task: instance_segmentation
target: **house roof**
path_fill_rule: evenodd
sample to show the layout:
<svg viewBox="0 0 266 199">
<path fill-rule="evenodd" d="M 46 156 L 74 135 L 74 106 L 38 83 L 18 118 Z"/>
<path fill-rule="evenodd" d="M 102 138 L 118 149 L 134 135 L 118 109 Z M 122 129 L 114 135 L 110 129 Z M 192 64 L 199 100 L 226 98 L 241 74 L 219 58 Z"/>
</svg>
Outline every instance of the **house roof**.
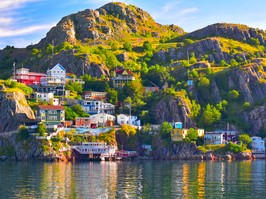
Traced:
<svg viewBox="0 0 266 199">
<path fill-rule="evenodd" d="M 125 70 L 129 75 L 133 75 L 133 74 L 130 70 L 126 69 L 128 70 L 122 69 L 116 69 L 115 72 L 117 74 L 122 74 Z"/>
<path fill-rule="evenodd" d="M 64 107 L 60 105 L 55 106 L 51 105 L 40 105 L 38 106 L 40 110 L 64 110 Z"/>
<path fill-rule="evenodd" d="M 61 70 L 62 69 L 64 71 L 66 71 L 64 67 L 59 63 L 57 64 L 53 67 L 52 66 L 51 70 L 56 67 L 59 66 Z"/>
<path fill-rule="evenodd" d="M 44 73 L 41 73 L 33 72 L 29 72 L 28 75 L 37 76 L 48 76 Z"/>
</svg>

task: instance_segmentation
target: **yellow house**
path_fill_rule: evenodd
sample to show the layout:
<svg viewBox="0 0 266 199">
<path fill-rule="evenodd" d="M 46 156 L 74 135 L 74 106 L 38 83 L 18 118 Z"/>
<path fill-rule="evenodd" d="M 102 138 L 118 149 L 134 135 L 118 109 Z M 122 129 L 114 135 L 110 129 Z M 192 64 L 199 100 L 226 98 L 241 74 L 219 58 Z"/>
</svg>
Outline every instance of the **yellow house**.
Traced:
<svg viewBox="0 0 266 199">
<path fill-rule="evenodd" d="M 189 129 L 185 129 L 185 128 L 182 129 L 174 128 L 171 133 L 171 140 L 174 141 L 182 141 L 187 136 Z M 197 132 L 199 137 L 203 137 L 204 135 L 204 129 L 196 129 Z"/>
<path fill-rule="evenodd" d="M 116 88 L 120 88 L 124 87 L 124 86 L 127 82 L 135 80 L 135 77 L 134 77 L 132 72 L 129 70 L 121 69 L 117 69 L 116 71 L 115 69 L 114 77 L 112 79 L 113 87 Z"/>
<path fill-rule="evenodd" d="M 189 129 L 178 129 L 176 128 L 172 130 L 171 135 L 171 140 L 174 141 L 181 141 L 186 137 L 188 130 Z"/>
</svg>

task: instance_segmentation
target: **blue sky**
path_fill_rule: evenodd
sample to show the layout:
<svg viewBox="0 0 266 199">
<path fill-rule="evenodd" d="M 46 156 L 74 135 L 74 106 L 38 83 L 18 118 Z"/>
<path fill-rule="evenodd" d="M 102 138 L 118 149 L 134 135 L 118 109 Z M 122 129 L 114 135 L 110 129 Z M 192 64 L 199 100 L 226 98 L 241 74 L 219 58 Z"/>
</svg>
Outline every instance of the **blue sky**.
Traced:
<svg viewBox="0 0 266 199">
<path fill-rule="evenodd" d="M 237 23 L 245 24 L 252 27 L 266 30 L 266 0 L 170 0 L 166 1 L 158 0 L 120 0 L 123 2 L 137 6 L 150 13 L 156 22 L 163 24 L 173 24 L 181 26 L 185 31 L 190 32 L 204 27 L 211 24 L 220 22 Z M 0 50 L 8 45 L 18 47 L 25 47 L 28 45 L 38 43 L 52 27 L 56 25 L 62 17 L 86 9 L 96 9 L 109 2 L 108 0 L 0 0 Z"/>
</svg>

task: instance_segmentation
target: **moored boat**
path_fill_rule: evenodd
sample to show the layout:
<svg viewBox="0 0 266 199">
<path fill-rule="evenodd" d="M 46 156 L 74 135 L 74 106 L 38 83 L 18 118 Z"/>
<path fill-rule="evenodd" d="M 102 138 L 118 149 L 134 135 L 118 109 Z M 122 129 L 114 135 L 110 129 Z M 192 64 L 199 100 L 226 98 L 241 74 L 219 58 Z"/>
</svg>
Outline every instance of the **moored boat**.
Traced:
<svg viewBox="0 0 266 199">
<path fill-rule="evenodd" d="M 116 147 L 114 146 L 107 145 L 106 143 L 98 142 L 83 142 L 83 143 L 75 145 L 74 144 L 71 148 L 73 153 L 74 158 L 77 160 L 84 160 L 95 161 L 108 160 L 115 156 Z"/>
</svg>

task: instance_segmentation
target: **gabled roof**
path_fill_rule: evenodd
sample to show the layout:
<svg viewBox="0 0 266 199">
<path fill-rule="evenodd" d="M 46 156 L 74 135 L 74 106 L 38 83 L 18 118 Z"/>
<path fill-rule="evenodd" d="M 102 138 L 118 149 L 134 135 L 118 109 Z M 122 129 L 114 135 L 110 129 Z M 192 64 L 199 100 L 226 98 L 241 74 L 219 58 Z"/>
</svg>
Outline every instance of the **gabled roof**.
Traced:
<svg viewBox="0 0 266 199">
<path fill-rule="evenodd" d="M 39 76 L 48 76 L 44 73 L 41 73 L 33 72 L 29 72 L 28 75 Z"/>
<path fill-rule="evenodd" d="M 57 64 L 53 67 L 49 70 L 51 70 L 55 68 L 56 67 L 58 67 L 64 71 L 66 71 L 64 67 L 59 63 Z"/>
<path fill-rule="evenodd" d="M 39 109 L 42 110 L 64 110 L 64 107 L 60 105 L 55 106 L 51 105 L 38 105 Z"/>
<path fill-rule="evenodd" d="M 124 71 L 128 73 L 129 75 L 133 75 L 133 73 L 131 71 L 127 69 L 128 70 L 122 69 L 116 69 L 115 72 L 116 74 L 120 74 L 120 75 L 124 73 Z"/>
</svg>

